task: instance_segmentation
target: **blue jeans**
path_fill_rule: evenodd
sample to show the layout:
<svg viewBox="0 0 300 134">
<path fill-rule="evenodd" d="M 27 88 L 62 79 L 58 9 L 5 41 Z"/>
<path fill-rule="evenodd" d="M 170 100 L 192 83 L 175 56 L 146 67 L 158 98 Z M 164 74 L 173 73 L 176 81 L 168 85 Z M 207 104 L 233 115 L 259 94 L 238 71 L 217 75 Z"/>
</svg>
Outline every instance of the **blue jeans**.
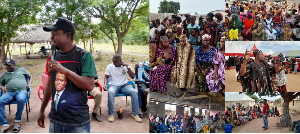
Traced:
<svg viewBox="0 0 300 134">
<path fill-rule="evenodd" d="M 296 133 L 300 133 L 300 126 L 299 126 L 296 132 Z"/>
<path fill-rule="evenodd" d="M 268 114 L 263 114 L 262 116 L 264 124 L 264 127 L 267 128 L 268 128 Z M 265 117 L 266 117 L 266 118 L 265 119 Z"/>
<path fill-rule="evenodd" d="M 294 130 L 295 126 L 295 125 L 300 123 L 300 121 L 293 121 L 292 128 L 290 129 Z"/>
<path fill-rule="evenodd" d="M 114 101 L 116 94 L 120 92 L 120 91 L 125 94 L 129 96 L 131 96 L 132 111 L 133 115 L 137 115 L 138 113 L 138 98 L 137 91 L 134 89 L 129 85 L 127 85 L 123 87 L 111 85 L 110 87 L 109 85 L 108 92 L 108 109 L 109 107 L 108 114 L 110 115 L 114 115 L 115 111 L 114 113 Z"/>
<path fill-rule="evenodd" d="M 60 123 L 55 122 L 57 121 L 50 120 L 50 124 L 49 131 L 51 133 L 90 133 L 90 121 L 87 121 L 89 122 L 84 124 L 86 125 L 80 126 L 72 126 L 72 124 L 64 123 L 60 122 Z"/>
<path fill-rule="evenodd" d="M 25 103 L 27 96 L 27 91 L 25 90 L 23 90 L 19 92 L 8 92 L 4 94 L 0 97 L 0 124 L 3 126 L 9 126 L 9 125 L 6 118 L 5 113 L 5 105 L 11 103 L 14 99 L 15 98 L 17 102 L 17 111 L 15 117 L 16 115 L 14 122 L 20 122 L 21 120 L 22 113 L 24 109 Z"/>
</svg>

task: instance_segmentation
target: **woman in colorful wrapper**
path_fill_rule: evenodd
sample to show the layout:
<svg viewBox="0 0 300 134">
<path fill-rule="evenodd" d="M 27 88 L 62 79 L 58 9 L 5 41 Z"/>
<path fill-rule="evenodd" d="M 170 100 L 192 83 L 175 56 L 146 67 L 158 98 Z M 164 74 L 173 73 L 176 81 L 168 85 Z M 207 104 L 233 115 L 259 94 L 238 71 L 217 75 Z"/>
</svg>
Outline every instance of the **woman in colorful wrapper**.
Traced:
<svg viewBox="0 0 300 134">
<path fill-rule="evenodd" d="M 198 90 L 203 91 L 209 92 L 207 91 L 209 91 L 206 80 L 206 76 L 209 72 L 212 67 L 213 69 L 213 57 L 216 51 L 216 48 L 210 45 L 211 36 L 207 35 L 209 34 L 204 34 L 202 37 L 203 44 L 196 50 L 196 64 L 199 70 L 198 75 Z"/>
<path fill-rule="evenodd" d="M 158 90 L 163 91 L 167 91 L 166 85 L 167 79 L 168 75 L 169 76 L 174 64 L 175 60 L 175 49 L 169 45 L 169 41 L 167 37 L 166 36 L 162 36 L 160 40 L 161 44 L 162 42 L 162 47 L 157 49 L 156 56 L 157 67 L 150 71 L 150 82 L 151 80 L 150 86 L 150 90 L 153 91 Z"/>
</svg>

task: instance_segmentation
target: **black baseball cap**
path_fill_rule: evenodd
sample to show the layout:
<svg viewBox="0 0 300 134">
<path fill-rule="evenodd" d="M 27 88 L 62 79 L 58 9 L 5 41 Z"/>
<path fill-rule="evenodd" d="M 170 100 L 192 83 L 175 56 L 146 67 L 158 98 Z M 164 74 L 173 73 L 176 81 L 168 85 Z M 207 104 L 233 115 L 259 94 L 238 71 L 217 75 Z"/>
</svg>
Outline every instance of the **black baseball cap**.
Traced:
<svg viewBox="0 0 300 134">
<path fill-rule="evenodd" d="M 10 65 L 14 64 L 15 66 L 15 61 L 12 59 L 7 59 L 5 63 L 3 64 L 6 65 Z"/>
<path fill-rule="evenodd" d="M 43 27 L 43 30 L 47 32 L 54 30 L 65 30 L 71 32 L 73 34 L 75 34 L 75 29 L 73 23 L 69 20 L 65 18 L 61 17 L 58 17 L 56 22 L 55 24 L 51 26 Z"/>
<path fill-rule="evenodd" d="M 264 101 L 267 101 L 265 98 Z"/>
</svg>

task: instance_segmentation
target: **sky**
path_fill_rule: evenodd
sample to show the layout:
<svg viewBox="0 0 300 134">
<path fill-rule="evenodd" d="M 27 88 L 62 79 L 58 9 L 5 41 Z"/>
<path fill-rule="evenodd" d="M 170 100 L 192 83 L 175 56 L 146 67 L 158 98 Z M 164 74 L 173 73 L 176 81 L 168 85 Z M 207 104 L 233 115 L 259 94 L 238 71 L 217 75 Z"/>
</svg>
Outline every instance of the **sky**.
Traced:
<svg viewBox="0 0 300 134">
<path fill-rule="evenodd" d="M 277 99 L 282 97 L 280 95 L 275 97 L 262 96 L 261 98 L 266 99 L 271 101 L 275 101 Z M 237 93 L 239 92 L 225 92 L 225 96 L 226 98 L 231 96 L 232 94 Z M 257 93 L 253 94 L 256 95 L 259 99 L 259 97 Z M 226 99 L 225 98 L 225 100 L 226 100 Z"/>
<path fill-rule="evenodd" d="M 269 49 L 271 49 L 274 54 L 277 51 L 297 50 L 300 50 L 300 42 L 284 41 L 247 41 L 226 41 L 225 44 L 225 52 L 230 52 L 228 48 L 228 51 L 226 51 L 226 47 L 227 48 L 232 46 L 234 48 L 233 52 L 231 50 L 231 53 L 240 53 L 238 52 L 245 53 L 245 51 L 247 48 L 249 52 L 252 48 L 254 44 L 255 44 L 257 48 L 261 50 L 265 53 L 268 52 Z"/>
<path fill-rule="evenodd" d="M 212 11 L 219 10 L 225 10 L 225 1 L 223 0 L 166 0 L 169 1 L 180 2 L 180 8 L 179 13 L 191 13 L 192 15 L 196 12 L 199 14 L 206 14 Z M 158 8 L 161 1 L 164 1 L 162 0 L 151 0 L 150 3 L 150 13 L 158 13 Z"/>
</svg>

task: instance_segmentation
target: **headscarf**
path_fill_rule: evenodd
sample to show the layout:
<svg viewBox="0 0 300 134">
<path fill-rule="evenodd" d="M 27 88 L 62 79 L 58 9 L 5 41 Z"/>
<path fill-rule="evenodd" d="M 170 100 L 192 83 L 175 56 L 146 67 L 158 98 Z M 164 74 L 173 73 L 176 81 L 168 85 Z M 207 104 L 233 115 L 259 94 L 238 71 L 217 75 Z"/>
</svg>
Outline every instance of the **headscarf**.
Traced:
<svg viewBox="0 0 300 134">
<path fill-rule="evenodd" d="M 291 11 L 287 11 L 287 13 L 291 16 L 292 16 L 292 12 Z"/>
<path fill-rule="evenodd" d="M 242 31 L 242 27 L 243 25 L 240 19 L 239 18 L 238 14 L 235 13 L 231 16 L 233 16 L 232 19 L 233 17 L 232 21 L 233 20 L 229 26 L 229 29 L 238 29 L 239 33 L 240 32 Z M 236 28 L 232 27 L 235 26 L 234 25 L 239 27 Z"/>
<path fill-rule="evenodd" d="M 180 39 L 185 38 L 187 42 L 188 40 L 188 39 L 186 35 L 182 35 L 181 34 Z"/>
<path fill-rule="evenodd" d="M 165 40 L 168 40 L 168 37 L 166 36 L 161 36 L 160 39 L 161 42 Z"/>
<path fill-rule="evenodd" d="M 211 35 L 205 34 L 202 36 L 202 40 L 205 40 L 203 39 L 207 38 L 211 39 Z"/>
<path fill-rule="evenodd" d="M 155 124 L 155 121 L 154 116 L 151 116 L 150 118 L 150 122 L 154 124 Z"/>
<path fill-rule="evenodd" d="M 172 29 L 167 29 L 165 33 L 168 34 L 166 33 L 171 32 L 172 34 Z"/>
<path fill-rule="evenodd" d="M 167 14 L 165 12 L 163 15 L 163 21 L 166 17 L 167 19 Z"/>
<path fill-rule="evenodd" d="M 253 17 L 252 13 L 249 12 L 248 14 L 247 12 L 247 16 L 251 18 Z"/>
<path fill-rule="evenodd" d="M 213 20 L 213 18 L 215 15 L 213 13 L 209 12 L 207 15 Z"/>
<path fill-rule="evenodd" d="M 263 51 L 256 49 L 255 48 L 253 52 L 254 58 L 257 54 L 258 55 Z"/>
<path fill-rule="evenodd" d="M 216 13 L 215 16 L 215 18 L 219 19 L 217 20 L 223 19 L 223 15 L 220 13 Z"/>
</svg>

